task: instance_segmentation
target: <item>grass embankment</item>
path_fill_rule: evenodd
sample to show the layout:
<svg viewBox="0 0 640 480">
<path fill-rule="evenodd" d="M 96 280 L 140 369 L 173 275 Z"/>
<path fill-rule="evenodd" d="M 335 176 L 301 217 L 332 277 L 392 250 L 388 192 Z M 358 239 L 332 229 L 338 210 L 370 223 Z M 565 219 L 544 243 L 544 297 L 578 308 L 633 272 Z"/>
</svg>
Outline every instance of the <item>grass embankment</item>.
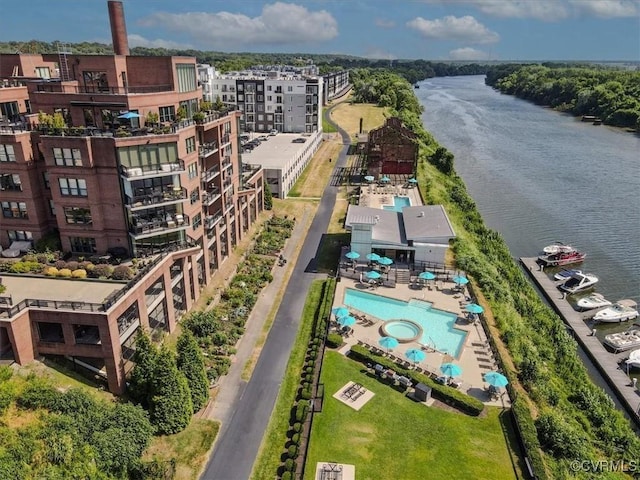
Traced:
<svg viewBox="0 0 640 480">
<path fill-rule="evenodd" d="M 338 126 L 346 131 L 352 139 L 360 130 L 360 119 L 362 119 L 362 131 L 367 132 L 383 125 L 388 115 L 388 109 L 372 104 L 353 104 L 344 102 L 338 105 L 331 111 L 331 118 Z"/>
<path fill-rule="evenodd" d="M 364 480 L 439 478 L 516 479 L 504 431 L 509 429 L 507 412 L 497 408 L 488 408 L 485 417 L 473 417 L 417 403 L 363 371 L 362 365 L 335 352 L 327 351 L 324 361 L 322 379 L 326 389 L 322 412 L 315 414 L 304 479 L 313 480 L 317 462 L 335 462 L 356 465 L 356 478 Z M 356 381 L 374 393 L 374 397 L 357 412 L 331 396 L 350 381 Z"/>
<path fill-rule="evenodd" d="M 342 146 L 338 136 L 337 140 L 328 140 L 323 143 L 309 163 L 288 194 L 288 197 L 320 198 L 330 178 Z M 333 161 L 329 162 L 330 158 Z"/>
<path fill-rule="evenodd" d="M 303 311 L 297 336 L 288 363 L 271 419 L 262 441 L 258 457 L 254 465 L 251 477 L 252 480 L 260 480 L 273 478 L 281 462 L 281 455 L 284 449 L 286 436 L 289 426 L 291 411 L 300 383 L 300 377 L 317 310 L 323 299 L 323 285 L 325 281 L 314 281 L 309 290 Z"/>
</svg>

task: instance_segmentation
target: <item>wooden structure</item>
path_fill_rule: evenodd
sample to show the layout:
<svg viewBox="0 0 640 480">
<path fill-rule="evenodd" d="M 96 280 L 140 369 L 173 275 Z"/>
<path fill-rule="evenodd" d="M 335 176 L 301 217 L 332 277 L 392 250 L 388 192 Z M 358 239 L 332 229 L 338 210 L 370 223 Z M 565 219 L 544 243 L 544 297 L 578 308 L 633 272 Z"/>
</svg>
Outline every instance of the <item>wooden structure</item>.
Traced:
<svg viewBox="0 0 640 480">
<path fill-rule="evenodd" d="M 369 132 L 367 150 L 367 162 L 368 174 L 376 177 L 395 174 L 414 175 L 416 171 L 418 154 L 417 135 L 404 126 L 399 118 L 392 117 L 387 119 L 383 126 Z"/>
</svg>

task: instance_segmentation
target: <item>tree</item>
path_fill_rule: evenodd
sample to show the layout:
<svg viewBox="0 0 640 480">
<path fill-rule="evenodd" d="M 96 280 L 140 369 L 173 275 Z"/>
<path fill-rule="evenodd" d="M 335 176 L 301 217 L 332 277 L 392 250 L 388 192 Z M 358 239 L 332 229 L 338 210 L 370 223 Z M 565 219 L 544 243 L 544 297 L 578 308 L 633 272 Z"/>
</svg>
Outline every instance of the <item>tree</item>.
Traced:
<svg viewBox="0 0 640 480">
<path fill-rule="evenodd" d="M 194 336 L 186 329 L 179 337 L 177 343 L 177 367 L 186 377 L 189 387 L 194 411 L 197 411 L 205 405 L 209 397 L 209 383 L 206 372 L 204 357 L 200 348 Z"/>
<path fill-rule="evenodd" d="M 143 407 L 148 408 L 151 391 L 152 380 L 158 354 L 157 349 L 152 343 L 150 338 L 144 330 L 140 329 L 137 334 L 135 342 L 135 352 L 133 356 L 134 367 L 130 377 L 128 390 L 131 397 L 142 405 Z"/>
<path fill-rule="evenodd" d="M 150 402 L 150 419 L 159 434 L 172 434 L 181 431 L 189 424 L 193 411 L 191 396 L 188 383 L 183 373 L 178 370 L 175 356 L 167 347 L 163 347 L 157 356 L 152 381 L 152 394 Z"/>
<path fill-rule="evenodd" d="M 273 207 L 273 200 L 272 193 L 270 189 L 269 184 L 265 183 L 264 186 L 264 208 L 267 210 L 271 210 Z"/>
</svg>

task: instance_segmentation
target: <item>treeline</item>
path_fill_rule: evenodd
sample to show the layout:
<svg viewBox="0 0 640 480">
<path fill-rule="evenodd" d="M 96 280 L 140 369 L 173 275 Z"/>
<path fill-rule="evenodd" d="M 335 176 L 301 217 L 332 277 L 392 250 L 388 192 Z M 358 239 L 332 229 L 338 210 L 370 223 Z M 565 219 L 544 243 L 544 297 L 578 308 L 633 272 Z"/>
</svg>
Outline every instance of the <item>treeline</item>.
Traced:
<svg viewBox="0 0 640 480">
<path fill-rule="evenodd" d="M 559 66 L 550 64 L 538 65 L 515 65 L 511 64 L 492 67 L 487 71 L 486 84 L 502 92 L 562 111 L 577 115 L 592 115 L 600 118 L 606 124 L 618 127 L 633 128 L 640 132 L 640 72 L 619 70 L 592 66 Z"/>
<path fill-rule="evenodd" d="M 312 63 L 318 66 L 321 74 L 347 69 L 373 68 L 389 70 L 399 74 L 411 83 L 428 78 L 443 76 L 486 74 L 487 65 L 472 63 L 455 63 L 433 62 L 422 60 L 378 60 L 346 55 L 328 54 L 282 53 L 232 53 L 186 49 L 174 49 L 139 47 L 133 47 L 130 55 L 145 56 L 158 56 L 171 55 L 195 57 L 199 63 L 211 64 L 223 72 L 243 70 L 256 65 L 266 64 L 303 66 Z M 63 51 L 81 54 L 112 55 L 113 51 L 112 45 L 93 42 L 86 42 L 67 44 L 58 41 L 50 42 L 33 40 L 25 42 L 0 42 L 0 53 L 56 53 Z"/>
<path fill-rule="evenodd" d="M 512 406 L 528 459 L 538 479 L 583 478 L 626 478 L 624 474 L 610 471 L 575 472 L 575 459 L 597 463 L 602 458 L 618 461 L 636 458 L 640 455 L 640 441 L 626 419 L 603 389 L 593 383 L 577 353 L 577 343 L 570 336 L 558 315 L 544 303 L 513 259 L 505 242 L 498 233 L 487 228 L 464 183 L 453 168 L 453 155 L 433 141 L 423 125 L 406 125 L 417 134 L 421 144 L 418 176 L 423 197 L 429 204 L 443 204 L 458 234 L 453 246 L 457 267 L 469 273 L 491 306 L 491 313 L 499 333 L 499 339 L 507 348 L 515 368 L 509 368 L 510 362 L 504 362 L 504 369 L 517 393 Z M 364 92 L 377 103 L 402 87 L 403 80 L 388 72 L 372 72 L 368 82 L 364 74 L 354 90 L 356 98 Z M 411 110 L 408 114 L 401 110 L 398 116 L 412 118 L 416 115 L 413 102 L 404 100 L 395 107 L 408 106 Z"/>
</svg>

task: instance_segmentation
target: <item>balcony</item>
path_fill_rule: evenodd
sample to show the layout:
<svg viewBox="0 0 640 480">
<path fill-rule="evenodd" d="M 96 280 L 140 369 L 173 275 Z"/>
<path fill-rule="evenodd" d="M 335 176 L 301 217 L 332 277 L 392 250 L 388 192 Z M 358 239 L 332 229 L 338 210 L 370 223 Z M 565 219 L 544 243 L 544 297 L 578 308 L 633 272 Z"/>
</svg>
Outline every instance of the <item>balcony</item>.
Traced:
<svg viewBox="0 0 640 480">
<path fill-rule="evenodd" d="M 179 203 L 187 199 L 187 189 L 180 187 L 171 187 L 173 188 L 162 191 L 151 192 L 147 194 L 130 197 L 126 196 L 126 207 L 134 211 L 146 208 L 164 205 L 165 204 L 174 204 Z"/>
<path fill-rule="evenodd" d="M 233 183 L 231 178 L 228 178 L 223 181 L 223 190 L 225 191 L 229 189 L 232 185 Z"/>
<path fill-rule="evenodd" d="M 171 163 L 151 165 L 140 167 L 127 167 L 123 165 L 120 166 L 121 175 L 128 179 L 133 178 L 139 179 L 140 178 L 165 176 L 183 172 L 185 171 L 185 166 L 183 160 L 179 160 L 175 163 Z"/>
<path fill-rule="evenodd" d="M 206 229 L 209 230 L 213 229 L 223 218 L 222 212 L 223 211 L 219 210 L 214 214 L 206 217 L 205 218 L 204 224 Z"/>
<path fill-rule="evenodd" d="M 228 134 L 224 134 L 221 139 L 221 145 L 228 144 L 230 140 L 230 135 Z"/>
<path fill-rule="evenodd" d="M 225 203 L 224 208 L 224 213 L 225 215 L 229 212 L 234 208 L 234 204 L 233 200 L 229 200 Z"/>
<path fill-rule="evenodd" d="M 222 167 L 224 169 L 225 169 L 232 165 L 231 158 L 230 156 L 226 156 L 223 158 Z"/>
<path fill-rule="evenodd" d="M 202 204 L 205 206 L 209 206 L 221 197 L 221 193 L 219 189 L 217 188 L 213 188 L 206 193 L 202 195 Z"/>
<path fill-rule="evenodd" d="M 210 155 L 218 151 L 219 150 L 219 146 L 217 142 L 216 141 L 212 141 L 212 142 L 205 143 L 199 146 L 199 155 L 201 158 L 205 158 Z"/>
<path fill-rule="evenodd" d="M 47 82 L 38 84 L 36 91 L 42 93 L 57 93 L 80 94 L 120 95 L 139 94 L 147 94 L 163 92 L 171 92 L 175 90 L 171 84 L 159 85 L 131 86 L 123 87 L 71 85 L 67 82 L 63 85 L 58 81 L 49 81 Z"/>
<path fill-rule="evenodd" d="M 203 172 L 202 171 L 201 178 L 202 182 L 207 183 L 214 179 L 216 176 L 220 174 L 220 169 L 219 165 L 215 165 L 209 169 Z"/>
<path fill-rule="evenodd" d="M 189 217 L 183 214 L 176 213 L 172 215 L 152 217 L 145 217 L 133 216 L 133 224 L 129 229 L 131 236 L 135 239 L 139 239 L 153 236 L 159 233 L 168 233 L 186 229 L 190 223 Z"/>
</svg>

